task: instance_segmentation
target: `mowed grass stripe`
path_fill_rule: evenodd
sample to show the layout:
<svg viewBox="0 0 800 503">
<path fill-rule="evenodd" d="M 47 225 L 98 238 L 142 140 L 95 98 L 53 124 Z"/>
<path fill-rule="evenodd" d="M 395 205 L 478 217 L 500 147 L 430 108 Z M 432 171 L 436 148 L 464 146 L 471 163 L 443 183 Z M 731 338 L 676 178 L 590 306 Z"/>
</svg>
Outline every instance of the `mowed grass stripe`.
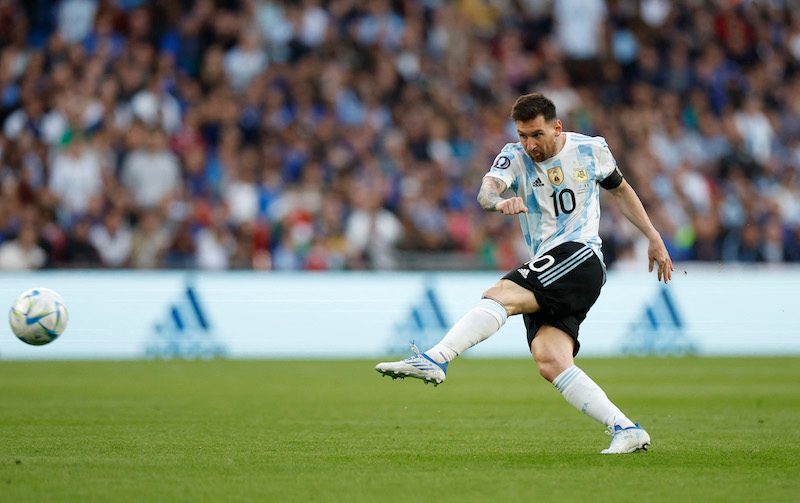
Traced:
<svg viewBox="0 0 800 503">
<path fill-rule="evenodd" d="M 465 358 L 451 364 L 447 382 L 437 388 L 417 381 L 393 381 L 374 372 L 372 361 L 0 362 L 0 501 L 370 501 L 411 499 L 427 501 L 508 501 L 537 498 L 547 501 L 796 501 L 800 485 L 800 358 L 579 359 L 579 363 L 624 411 L 647 427 L 654 440 L 650 453 L 608 457 L 597 453 L 609 443 L 600 426 L 573 410 L 552 386 L 539 378 L 534 364 L 526 360 L 482 360 Z"/>
</svg>

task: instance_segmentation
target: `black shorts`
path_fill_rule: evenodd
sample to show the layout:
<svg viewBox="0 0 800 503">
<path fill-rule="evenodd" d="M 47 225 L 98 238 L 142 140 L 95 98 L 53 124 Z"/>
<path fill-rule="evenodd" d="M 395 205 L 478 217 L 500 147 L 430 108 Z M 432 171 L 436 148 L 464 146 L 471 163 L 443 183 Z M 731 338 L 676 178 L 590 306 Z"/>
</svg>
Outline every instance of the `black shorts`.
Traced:
<svg viewBox="0 0 800 503">
<path fill-rule="evenodd" d="M 550 250 L 546 253 L 510 272 L 503 277 L 533 292 L 540 307 L 539 311 L 529 314 L 523 314 L 529 348 L 538 330 L 544 325 L 554 326 L 570 335 L 575 340 L 573 355 L 577 355 L 580 347 L 578 340 L 579 327 L 591 307 L 596 301 L 605 280 L 605 270 L 598 256 L 586 244 L 575 242 L 566 242 Z"/>
</svg>

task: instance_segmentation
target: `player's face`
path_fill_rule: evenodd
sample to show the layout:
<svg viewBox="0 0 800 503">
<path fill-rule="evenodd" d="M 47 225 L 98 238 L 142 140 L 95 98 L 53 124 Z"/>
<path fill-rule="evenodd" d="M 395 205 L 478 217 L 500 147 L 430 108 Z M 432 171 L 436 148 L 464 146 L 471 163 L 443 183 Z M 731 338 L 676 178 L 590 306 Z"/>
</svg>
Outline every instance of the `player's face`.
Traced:
<svg viewBox="0 0 800 503">
<path fill-rule="evenodd" d="M 529 156 L 537 162 L 541 162 L 557 154 L 559 150 L 557 139 L 560 135 L 562 131 L 562 125 L 560 120 L 546 121 L 541 114 L 534 119 L 526 121 L 515 121 L 515 123 L 520 142 Z"/>
</svg>

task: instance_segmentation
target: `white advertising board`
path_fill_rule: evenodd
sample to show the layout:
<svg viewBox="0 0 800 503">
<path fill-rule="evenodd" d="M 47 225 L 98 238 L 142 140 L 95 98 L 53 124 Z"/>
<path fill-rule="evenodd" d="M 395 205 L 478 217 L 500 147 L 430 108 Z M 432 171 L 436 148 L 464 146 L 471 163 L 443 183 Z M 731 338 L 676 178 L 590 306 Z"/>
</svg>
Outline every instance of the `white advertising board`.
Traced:
<svg viewBox="0 0 800 503">
<path fill-rule="evenodd" d="M 0 359 L 125 359 L 182 357 L 279 358 L 310 358 L 381 357 L 406 354 L 412 339 L 422 350 L 433 344 L 503 273 L 347 273 L 57 271 L 29 273 L 0 274 L 0 301 L 10 307 L 17 294 L 36 285 L 53 288 L 64 296 L 70 315 L 68 330 L 49 346 L 31 347 L 16 339 L 5 322 L 0 329 Z M 758 269 L 717 266 L 679 266 L 674 281 L 666 287 L 657 283 L 653 274 L 611 271 L 604 290 L 581 328 L 581 356 L 611 356 L 628 354 L 767 355 L 800 354 L 800 268 Z M 464 355 L 479 357 L 528 357 L 522 318 L 513 316 L 497 334 Z"/>
</svg>

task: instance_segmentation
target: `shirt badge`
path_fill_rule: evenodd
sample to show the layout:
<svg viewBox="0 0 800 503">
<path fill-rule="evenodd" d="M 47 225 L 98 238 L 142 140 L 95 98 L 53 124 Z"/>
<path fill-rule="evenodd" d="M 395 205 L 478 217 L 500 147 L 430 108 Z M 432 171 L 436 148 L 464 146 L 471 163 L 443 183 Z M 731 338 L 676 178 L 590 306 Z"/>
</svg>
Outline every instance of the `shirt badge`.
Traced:
<svg viewBox="0 0 800 503">
<path fill-rule="evenodd" d="M 557 186 L 561 184 L 564 179 L 563 172 L 561 166 L 557 166 L 547 170 L 548 178 L 551 184 Z"/>
</svg>

